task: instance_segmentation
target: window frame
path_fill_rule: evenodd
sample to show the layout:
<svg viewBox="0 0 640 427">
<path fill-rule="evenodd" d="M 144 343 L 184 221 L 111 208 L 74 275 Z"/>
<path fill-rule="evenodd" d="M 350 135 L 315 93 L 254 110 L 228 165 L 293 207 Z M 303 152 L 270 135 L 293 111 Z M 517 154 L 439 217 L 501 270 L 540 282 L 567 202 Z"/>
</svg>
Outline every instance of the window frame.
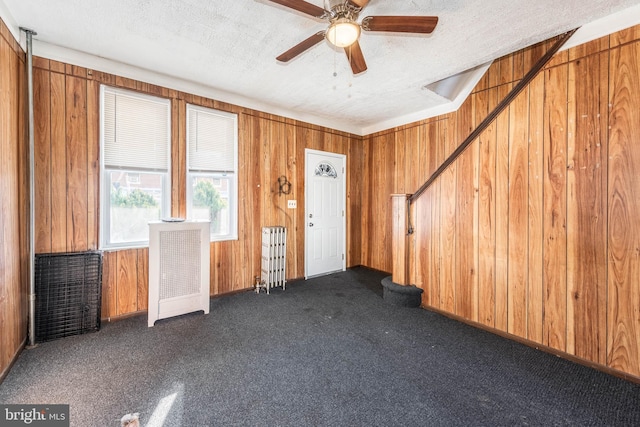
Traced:
<svg viewBox="0 0 640 427">
<path fill-rule="evenodd" d="M 172 104 L 171 99 L 102 84 L 100 88 L 99 110 L 100 118 L 100 177 L 100 195 L 99 246 L 100 250 L 124 249 L 131 249 L 148 247 L 149 239 L 116 243 L 110 242 L 111 230 L 111 180 L 110 173 L 115 172 L 120 172 L 144 175 L 145 174 L 154 174 L 162 176 L 162 202 L 160 208 L 160 219 L 169 216 L 171 211 L 171 179 L 172 171 L 171 167 L 172 137 L 171 129 L 172 121 Z M 167 105 L 167 160 L 166 170 L 162 171 L 131 167 L 105 167 L 105 111 L 104 106 L 105 90 L 152 101 Z"/>
<path fill-rule="evenodd" d="M 229 234 L 221 235 L 214 235 L 210 230 L 210 242 L 238 240 L 238 210 L 239 200 L 238 177 L 238 159 L 239 145 L 238 114 L 194 104 L 187 103 L 185 116 L 186 136 L 185 150 L 186 148 L 185 162 L 187 194 L 186 206 L 187 218 L 191 219 L 193 207 L 193 190 L 192 179 L 196 177 L 206 177 L 214 179 L 229 179 L 230 183 L 229 196 Z M 193 110 L 222 116 L 233 120 L 234 140 L 234 162 L 234 171 L 219 171 L 196 169 L 190 169 L 190 154 L 189 144 L 190 138 L 190 111 Z"/>
</svg>

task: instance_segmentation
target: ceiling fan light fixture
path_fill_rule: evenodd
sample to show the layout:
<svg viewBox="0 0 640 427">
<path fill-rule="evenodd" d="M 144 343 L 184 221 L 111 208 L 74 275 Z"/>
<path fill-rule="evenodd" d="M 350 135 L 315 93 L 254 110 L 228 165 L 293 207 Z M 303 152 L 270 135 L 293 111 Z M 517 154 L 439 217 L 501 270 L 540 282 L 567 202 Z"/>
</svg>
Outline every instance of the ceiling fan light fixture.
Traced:
<svg viewBox="0 0 640 427">
<path fill-rule="evenodd" d="M 339 18 L 332 22 L 326 33 L 326 39 L 334 46 L 343 48 L 350 46 L 358 40 L 361 32 L 360 26 L 355 22 L 347 18 Z"/>
</svg>

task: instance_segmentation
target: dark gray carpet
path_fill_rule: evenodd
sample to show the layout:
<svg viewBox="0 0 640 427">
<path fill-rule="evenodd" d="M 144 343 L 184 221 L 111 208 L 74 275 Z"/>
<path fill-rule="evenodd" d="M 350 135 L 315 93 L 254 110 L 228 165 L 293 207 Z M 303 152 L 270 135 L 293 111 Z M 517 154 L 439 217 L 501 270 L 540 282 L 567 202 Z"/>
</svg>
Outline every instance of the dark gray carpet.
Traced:
<svg viewBox="0 0 640 427">
<path fill-rule="evenodd" d="M 41 344 L 37 348 L 24 351 L 0 388 L 0 403 L 69 403 L 73 426 L 118 426 L 121 415 L 139 411 L 142 425 L 189 426 L 237 425 L 291 426 L 432 425 L 452 426 L 491 425 L 640 425 L 640 386 L 472 328 L 426 310 L 401 308 L 386 305 L 381 298 L 380 273 L 358 268 L 339 274 L 289 284 L 286 291 L 277 290 L 269 294 L 244 293 L 212 300 L 210 315 L 195 314 L 159 321 L 154 328 L 146 328 L 146 316 L 105 324 L 100 332 Z M 163 424 L 156 421 L 166 414 Z"/>
</svg>

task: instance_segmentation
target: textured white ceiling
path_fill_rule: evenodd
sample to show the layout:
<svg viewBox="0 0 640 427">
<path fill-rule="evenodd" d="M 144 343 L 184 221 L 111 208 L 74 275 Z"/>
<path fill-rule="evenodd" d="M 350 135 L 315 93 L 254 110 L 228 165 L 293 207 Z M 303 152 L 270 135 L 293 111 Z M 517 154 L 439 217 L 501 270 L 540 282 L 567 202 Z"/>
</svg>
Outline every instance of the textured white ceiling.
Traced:
<svg viewBox="0 0 640 427">
<path fill-rule="evenodd" d="M 394 1 L 372 0 L 360 15 L 438 15 L 439 21 L 434 33 L 424 36 L 364 32 L 359 41 L 369 68 L 364 74 L 352 76 L 344 51 L 334 51 L 327 42 L 323 42 L 287 64 L 276 62 L 275 57 L 314 33 L 326 28 L 326 23 L 264 0 L 0 0 L 1 5 L 16 25 L 36 30 L 35 42 L 67 48 L 192 82 L 224 92 L 231 98 L 254 100 L 266 109 L 296 118 L 310 117 L 309 121 L 353 131 L 372 128 L 395 117 L 405 117 L 451 101 L 423 87 L 429 84 L 447 78 L 516 50 L 639 4 L 638 0 L 521 0 L 412 0 Z M 307 0 L 315 5 L 323 6 L 323 0 Z"/>
</svg>

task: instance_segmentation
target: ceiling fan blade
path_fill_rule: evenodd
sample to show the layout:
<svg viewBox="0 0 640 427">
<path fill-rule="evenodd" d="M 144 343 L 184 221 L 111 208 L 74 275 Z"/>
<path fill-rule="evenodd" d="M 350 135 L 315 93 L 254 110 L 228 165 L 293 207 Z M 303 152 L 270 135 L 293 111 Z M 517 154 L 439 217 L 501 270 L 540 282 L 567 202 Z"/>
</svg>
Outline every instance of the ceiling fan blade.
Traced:
<svg viewBox="0 0 640 427">
<path fill-rule="evenodd" d="M 364 9 L 362 8 L 366 7 L 370 0 L 347 0 L 348 3 L 357 8 Z"/>
<path fill-rule="evenodd" d="M 369 31 L 397 32 L 414 33 L 422 33 L 427 34 L 432 32 L 438 22 L 438 16 L 368 16 L 363 19 L 361 25 L 362 29 Z"/>
<path fill-rule="evenodd" d="M 279 61 L 283 62 L 287 62 L 319 43 L 324 40 L 324 32 L 321 31 L 317 33 L 306 39 L 292 48 L 275 58 Z"/>
<path fill-rule="evenodd" d="M 267 0 L 281 5 L 318 18 L 325 16 L 326 11 L 322 8 L 307 2 L 303 0 Z"/>
<path fill-rule="evenodd" d="M 367 70 L 367 66 L 361 49 L 359 45 L 358 40 L 351 45 L 345 48 L 345 52 L 350 63 L 352 70 L 353 74 L 359 74 Z"/>
</svg>

